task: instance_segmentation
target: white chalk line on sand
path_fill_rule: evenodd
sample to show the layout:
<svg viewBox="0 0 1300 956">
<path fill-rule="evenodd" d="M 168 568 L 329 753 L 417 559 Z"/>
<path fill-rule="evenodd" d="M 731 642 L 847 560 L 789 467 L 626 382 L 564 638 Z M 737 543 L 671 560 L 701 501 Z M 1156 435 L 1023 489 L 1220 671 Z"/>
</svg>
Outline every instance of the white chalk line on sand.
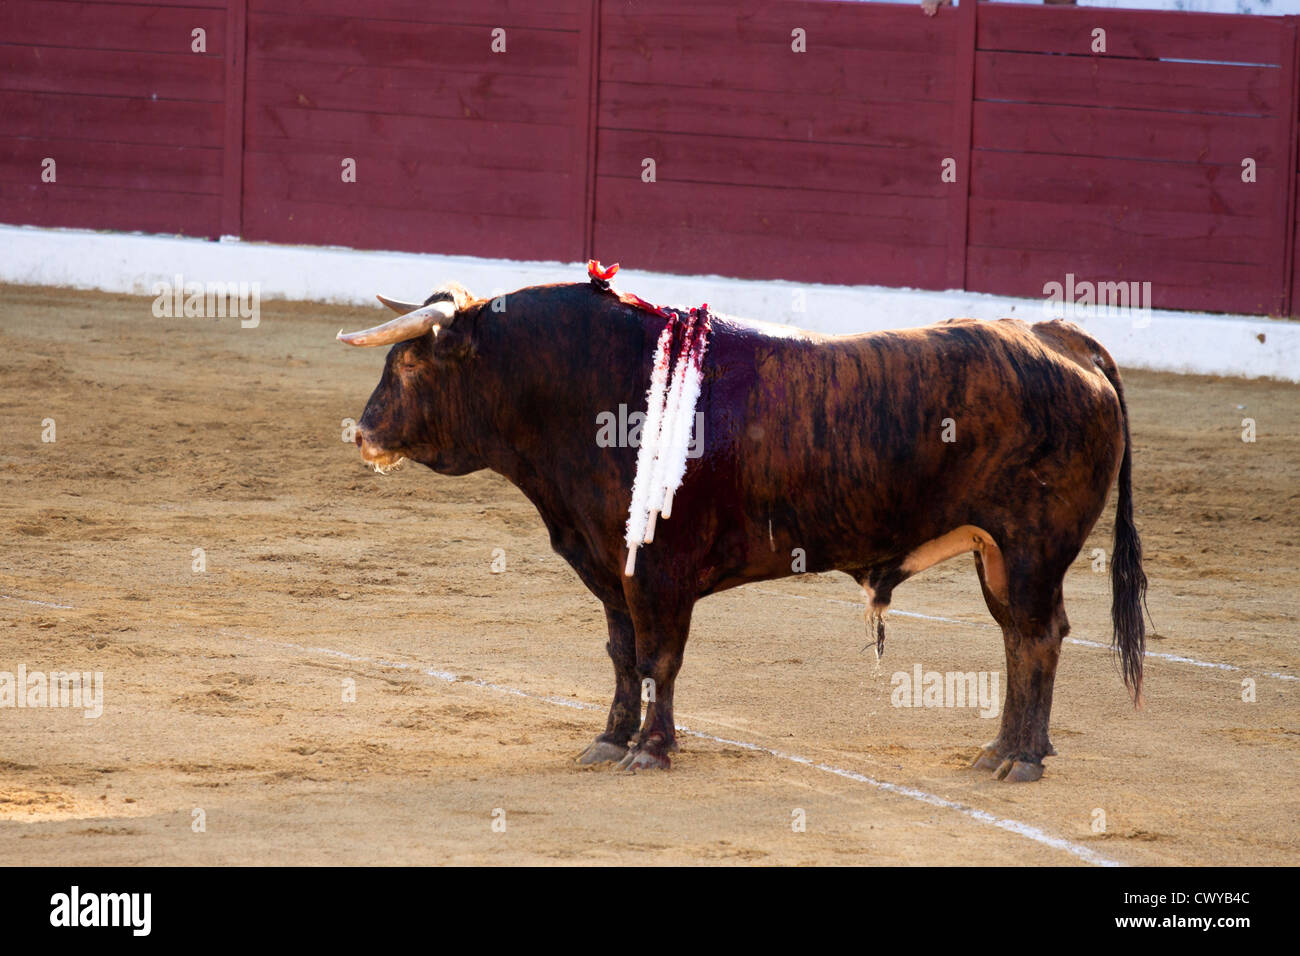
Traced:
<svg viewBox="0 0 1300 956">
<path fill-rule="evenodd" d="M 0 594 L 0 599 L 14 601 L 39 606 L 60 609 L 76 609 L 72 606 L 29 599 Z"/>
<path fill-rule="evenodd" d="M 1203 668 L 1216 669 L 1225 671 L 1249 673 L 1249 669 L 1218 662 L 1209 662 L 1174 654 L 1145 650 L 1144 657 Z M 984 629 L 999 629 L 997 625 L 984 622 L 969 621 L 891 609 L 888 614 L 935 622 Z M 808 600 L 851 607 L 865 611 L 865 603 L 817 596 L 795 595 L 769 589 L 753 588 L 759 593 L 797 600 Z M 1066 637 L 1065 643 L 1097 649 L 1110 650 L 1110 645 L 1088 640 Z M 1300 681 L 1300 676 L 1276 672 L 1262 672 L 1262 676 L 1285 681 Z"/>
<path fill-rule="evenodd" d="M 1185 656 L 1148 650 L 1144 652 L 1145 657 L 1202 668 L 1244 673 L 1251 673 L 1250 669 L 1224 663 L 1203 661 Z M 996 625 L 983 622 L 968 621 L 914 612 L 891 609 L 889 615 L 976 628 L 997 629 Z M 754 592 L 795 600 L 814 601 L 851 607 L 865 611 L 865 603 L 817 596 L 796 595 L 763 588 L 752 588 Z M 0 598 L 45 607 L 60 609 L 76 609 L 74 606 L 52 603 L 0 594 Z M 1109 650 L 1111 646 L 1099 642 L 1067 637 L 1064 642 L 1096 649 Z M 1260 675 L 1284 681 L 1300 681 L 1300 675 L 1264 671 Z"/>
<path fill-rule="evenodd" d="M 863 774 L 753 743 L 720 737 L 677 725 L 678 731 L 697 738 L 758 752 L 871 786 L 882 791 L 906 797 L 937 807 L 954 811 L 978 822 L 997 827 L 1070 854 L 1094 865 L 1112 867 L 1125 865 L 1083 846 L 1050 834 L 1034 826 L 992 814 L 915 788 L 876 779 Z M 448 671 L 427 668 L 419 673 L 448 683 L 459 683 L 577 710 L 601 710 L 598 706 L 551 695 L 543 695 L 481 679 L 467 679 Z M 334 657 L 355 662 L 407 670 L 420 670 L 413 665 L 370 658 L 322 647 L 313 647 L 253 637 L 255 641 L 288 649 Z M 1199 667 L 1241 672 L 1242 668 L 1227 664 L 1201 661 L 1183 656 L 1147 651 L 1146 656 Z M 981 628 L 992 628 L 996 625 L 891 609 L 890 614 L 943 623 Z M 755 592 L 799 600 L 812 600 L 864 609 L 865 603 L 828 598 L 794 595 L 755 587 Z M 47 607 L 75 609 L 71 606 L 0 595 L 4 598 Z M 1069 643 L 1108 650 L 1108 645 L 1080 639 L 1066 638 Z M 1297 676 L 1277 673 L 1264 673 L 1270 678 L 1295 681 Z"/>
<path fill-rule="evenodd" d="M 1105 867 L 1118 867 L 1126 864 L 1100 854 L 1087 847 L 1053 835 L 1035 826 L 993 814 L 916 788 L 885 781 L 799 755 L 740 740 L 720 737 L 677 724 L 677 731 L 696 738 L 764 754 L 869 786 L 885 792 L 958 813 L 977 822 L 999 828 L 1054 849 L 1068 853 L 1090 864 Z M 342 659 L 351 662 L 414 671 L 447 683 L 467 685 L 509 695 L 583 711 L 602 711 L 597 705 L 551 695 L 541 694 L 481 679 L 464 678 L 449 671 L 421 668 L 417 665 L 372 658 L 323 647 L 314 647 L 221 630 L 221 634 L 253 641 L 278 648 Z"/>
</svg>

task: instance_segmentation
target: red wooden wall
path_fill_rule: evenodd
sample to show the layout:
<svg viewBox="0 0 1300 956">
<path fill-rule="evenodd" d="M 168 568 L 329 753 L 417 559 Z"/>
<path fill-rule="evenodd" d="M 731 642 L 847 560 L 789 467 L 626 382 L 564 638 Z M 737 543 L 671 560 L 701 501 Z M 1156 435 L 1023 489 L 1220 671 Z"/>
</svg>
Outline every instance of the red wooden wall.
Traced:
<svg viewBox="0 0 1300 956">
<path fill-rule="evenodd" d="M 590 52 L 585 0 L 394 0 L 359 4 L 352 0 L 249 0 L 243 230 L 247 239 L 534 259 L 578 259 L 584 243 L 585 163 L 589 93 L 582 68 Z M 505 30 L 505 53 L 492 53 L 492 29 Z M 356 182 L 343 182 L 343 159 L 356 160 Z"/>
<path fill-rule="evenodd" d="M 978 14 L 967 289 L 1039 297 L 1046 281 L 1064 282 L 1067 271 L 1093 281 L 1151 281 L 1155 306 L 1264 313 L 1281 311 L 1287 282 L 1288 182 L 1295 175 L 1291 148 L 1295 116 L 1294 25 L 1277 17 L 1173 14 L 1141 11 L 981 5 Z M 1256 162 L 1256 182 L 1242 182 L 1242 161 L 1248 157 Z M 1106 53 L 1091 53 L 1095 29 L 1105 30 Z"/>
<path fill-rule="evenodd" d="M 1292 220 L 1291 239 L 1291 259 L 1292 277 L 1288 310 L 1292 316 L 1300 317 L 1300 102 L 1297 102 L 1294 116 L 1295 120 L 1292 144 L 1292 165 L 1296 172 L 1293 189 L 1291 193 Z M 1290 21 L 1296 32 L 1296 41 L 1294 47 L 1293 73 L 1297 81 L 1296 86 L 1300 91 L 1300 17 L 1291 17 Z M 1299 92 L 1296 100 L 1300 100 Z"/>
<path fill-rule="evenodd" d="M 219 233 L 224 151 L 225 1 L 122 3 L 6 0 L 0 4 L 0 221 L 45 226 L 77 226 L 213 237 Z M 198 27 L 206 32 L 206 53 L 191 52 L 192 31 Z M 41 182 L 42 161 L 54 159 L 55 182 Z"/>
<path fill-rule="evenodd" d="M 349 0 L 0 0 L 0 221 L 529 259 L 579 260 L 590 255 L 662 271 L 1039 295 L 1049 280 L 1151 281 L 1155 306 L 1300 315 L 1299 19 L 964 3 L 927 19 L 912 5 L 800 0 L 378 0 L 359 5 Z M 57 183 L 40 182 L 41 159 L 57 160 Z M 189 51 L 194 28 L 206 29 L 206 53 Z M 1108 33 L 1104 56 L 1089 49 L 1097 26 Z M 1257 182 L 1240 181 L 1245 157 L 1256 160 Z M 357 182 L 342 181 L 343 159 L 356 160 Z M 491 51 L 495 28 L 505 29 L 506 53 Z M 794 29 L 804 30 L 808 53 L 791 49 Z M 655 160 L 655 183 L 641 181 L 646 158 Z M 957 181 L 940 178 L 949 159 Z"/>
<path fill-rule="evenodd" d="M 598 257 L 671 271 L 848 283 L 877 283 L 941 288 L 949 286 L 949 187 L 940 181 L 940 164 L 955 151 L 954 126 L 960 83 L 956 67 L 960 18 L 955 14 L 927 21 L 914 6 L 792 2 L 744 5 L 708 0 L 606 0 L 601 5 L 594 251 Z M 794 52 L 793 30 L 803 29 L 808 52 Z M 656 182 L 644 182 L 641 170 L 646 159 L 654 160 Z"/>
</svg>

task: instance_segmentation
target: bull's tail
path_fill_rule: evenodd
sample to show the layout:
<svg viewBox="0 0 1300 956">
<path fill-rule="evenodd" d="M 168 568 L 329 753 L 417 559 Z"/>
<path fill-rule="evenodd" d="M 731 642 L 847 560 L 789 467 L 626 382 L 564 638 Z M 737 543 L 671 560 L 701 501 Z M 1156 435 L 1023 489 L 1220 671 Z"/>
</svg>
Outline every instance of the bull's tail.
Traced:
<svg viewBox="0 0 1300 956">
<path fill-rule="evenodd" d="M 1113 641 L 1112 646 L 1119 658 L 1125 684 L 1132 695 L 1135 704 L 1140 707 L 1145 647 L 1145 631 L 1143 611 L 1148 581 L 1142 567 L 1142 546 L 1134 521 L 1131 482 L 1131 442 L 1128 413 L 1118 370 L 1112 361 L 1106 363 L 1103 372 L 1114 389 L 1119 400 L 1124 437 L 1124 450 L 1118 478 L 1118 495 L 1111 564 Z"/>
</svg>

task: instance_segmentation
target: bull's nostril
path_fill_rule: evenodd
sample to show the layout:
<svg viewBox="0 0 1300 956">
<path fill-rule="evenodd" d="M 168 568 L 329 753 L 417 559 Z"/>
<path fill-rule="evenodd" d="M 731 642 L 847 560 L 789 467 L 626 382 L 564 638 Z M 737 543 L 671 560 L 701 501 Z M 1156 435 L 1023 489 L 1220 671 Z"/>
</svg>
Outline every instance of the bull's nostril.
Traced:
<svg viewBox="0 0 1300 956">
<path fill-rule="evenodd" d="M 363 446 L 363 439 L 362 435 L 358 432 L 355 437 L 355 443 L 359 449 Z"/>
</svg>

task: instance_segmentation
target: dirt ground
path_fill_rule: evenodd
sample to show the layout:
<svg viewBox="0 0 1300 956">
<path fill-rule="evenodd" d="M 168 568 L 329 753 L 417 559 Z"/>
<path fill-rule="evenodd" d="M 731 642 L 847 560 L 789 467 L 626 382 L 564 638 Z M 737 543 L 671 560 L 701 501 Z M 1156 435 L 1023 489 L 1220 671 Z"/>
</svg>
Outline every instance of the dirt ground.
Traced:
<svg viewBox="0 0 1300 956">
<path fill-rule="evenodd" d="M 869 652 L 856 587 L 845 575 L 802 576 L 735 590 L 700 603 L 677 692 L 678 719 L 692 730 L 671 772 L 633 775 L 574 766 L 573 757 L 601 730 L 613 683 L 600 606 L 550 548 L 541 521 L 520 493 L 492 473 L 449 479 L 412 465 L 388 477 L 369 472 L 341 436 L 341 419 L 359 416 L 383 362 L 382 350 L 345 350 L 332 336 L 381 312 L 264 302 L 260 327 L 242 330 L 236 320 L 154 319 L 149 298 L 0 286 L 0 391 L 7 437 L 0 458 L 0 671 L 102 671 L 103 715 L 94 720 L 71 708 L 0 708 L 0 864 L 628 863 L 895 864 L 1300 864 L 1296 634 L 1300 608 L 1300 386 L 1128 372 L 1137 501 L 1155 628 L 1144 710 L 1131 707 L 1107 649 L 1068 643 L 1056 687 L 1052 737 L 1059 751 L 1039 784 L 1007 785 L 966 766 L 997 725 L 971 708 L 896 708 L 889 703 L 895 671 L 1004 671 L 1000 636 L 985 611 L 969 557 L 933 569 L 898 590 L 883 662 Z M 1110 508 L 1066 582 L 1073 641 L 1109 642 L 1109 578 L 1091 569 L 1092 547 L 1109 548 Z M 1241 441 L 1245 417 L 1256 420 L 1257 442 Z M 54 419 L 56 442 L 42 442 L 43 420 Z"/>
</svg>

